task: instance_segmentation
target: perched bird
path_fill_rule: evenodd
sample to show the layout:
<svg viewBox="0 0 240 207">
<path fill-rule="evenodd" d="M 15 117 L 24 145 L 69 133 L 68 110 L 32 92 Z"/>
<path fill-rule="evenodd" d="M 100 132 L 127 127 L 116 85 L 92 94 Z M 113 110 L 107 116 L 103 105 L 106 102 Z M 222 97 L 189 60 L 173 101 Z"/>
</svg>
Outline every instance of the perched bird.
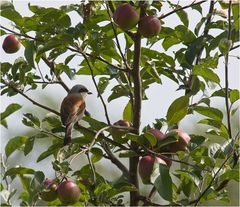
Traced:
<svg viewBox="0 0 240 207">
<path fill-rule="evenodd" d="M 85 97 L 86 99 L 87 94 L 92 94 L 85 86 L 81 85 L 76 85 L 71 88 L 71 89 L 68 94 L 63 100 L 61 104 L 61 108 L 60 112 L 61 114 L 61 120 L 63 124 L 64 126 L 65 124 L 65 129 L 64 146 L 70 143 L 71 141 L 71 133 L 75 123 L 82 118 L 86 110 Z"/>
</svg>

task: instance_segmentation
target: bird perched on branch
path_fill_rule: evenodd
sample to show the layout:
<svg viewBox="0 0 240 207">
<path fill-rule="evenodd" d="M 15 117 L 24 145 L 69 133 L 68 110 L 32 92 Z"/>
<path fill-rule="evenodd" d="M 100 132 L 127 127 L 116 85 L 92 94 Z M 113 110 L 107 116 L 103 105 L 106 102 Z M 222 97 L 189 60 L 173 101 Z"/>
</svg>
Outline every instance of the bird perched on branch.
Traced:
<svg viewBox="0 0 240 207">
<path fill-rule="evenodd" d="M 62 123 L 65 125 L 65 129 L 64 146 L 70 143 L 71 141 L 71 134 L 75 123 L 83 117 L 84 113 L 86 113 L 86 108 L 85 99 L 87 95 L 88 94 L 92 94 L 85 86 L 81 85 L 76 85 L 71 88 L 71 89 L 68 94 L 63 100 L 61 104 L 61 111 L 60 109 Z"/>
</svg>

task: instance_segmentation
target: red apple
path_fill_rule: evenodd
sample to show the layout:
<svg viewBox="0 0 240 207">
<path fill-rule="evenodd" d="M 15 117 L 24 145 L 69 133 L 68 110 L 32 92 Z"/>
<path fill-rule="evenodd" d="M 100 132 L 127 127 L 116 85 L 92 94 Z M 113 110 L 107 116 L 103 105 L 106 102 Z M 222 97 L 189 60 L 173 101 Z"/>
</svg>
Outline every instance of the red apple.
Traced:
<svg viewBox="0 0 240 207">
<path fill-rule="evenodd" d="M 20 41 L 19 41 L 15 35 L 11 34 L 12 35 L 9 35 L 4 39 L 2 47 L 5 52 L 8 53 L 14 53 L 18 51 L 20 49 L 21 45 Z"/>
<path fill-rule="evenodd" d="M 71 181 L 67 180 L 68 181 L 63 181 L 63 182 L 59 184 L 58 191 L 58 195 L 59 199 L 62 203 L 73 204 L 77 202 L 79 200 L 80 196 L 80 190 L 76 183 L 75 183 Z"/>
<path fill-rule="evenodd" d="M 170 131 L 167 135 L 168 136 L 173 134 L 171 133 L 176 133 L 179 138 L 177 142 L 170 144 L 169 147 L 170 152 L 173 152 L 174 153 L 178 151 L 186 151 L 187 146 L 190 141 L 190 139 L 191 139 L 189 135 L 181 129 L 174 129 Z"/>
<path fill-rule="evenodd" d="M 122 129 L 116 128 L 112 128 L 112 135 L 115 137 L 120 137 L 124 136 L 127 132 L 128 134 L 128 129 Z M 116 126 L 131 127 L 131 123 L 125 120 L 120 120 L 116 122 L 112 125 Z"/>
<path fill-rule="evenodd" d="M 160 20 L 156 17 L 152 16 L 145 16 L 141 18 L 138 25 L 138 28 L 141 35 L 147 38 L 155 36 L 159 34 L 161 29 L 161 24 Z"/>
<path fill-rule="evenodd" d="M 148 132 L 152 134 L 153 136 L 154 134 L 154 136 L 157 140 L 157 142 L 159 142 L 163 140 L 164 138 L 165 140 L 165 134 L 163 134 L 160 130 L 156 129 L 152 129 L 154 128 L 148 130 Z"/>
<path fill-rule="evenodd" d="M 151 184 L 151 174 L 153 173 L 154 169 L 154 163 L 156 162 L 160 164 L 167 165 L 165 161 L 159 157 L 156 157 L 149 155 L 142 157 L 139 162 L 139 166 L 138 168 L 139 174 L 141 178 L 143 183 L 146 184 Z"/>
<path fill-rule="evenodd" d="M 116 24 L 118 24 L 121 29 L 126 31 L 131 29 L 138 23 L 139 19 L 139 15 L 137 11 L 136 11 L 134 7 L 127 3 L 122 3 L 124 4 L 119 5 L 115 11 L 113 15 L 113 19 Z"/>
<path fill-rule="evenodd" d="M 47 179 L 43 182 L 42 187 L 42 191 L 40 193 L 40 198 L 45 201 L 52 201 L 56 199 L 57 197 L 57 189 L 58 187 L 56 183 L 54 183 L 51 179 Z"/>
</svg>

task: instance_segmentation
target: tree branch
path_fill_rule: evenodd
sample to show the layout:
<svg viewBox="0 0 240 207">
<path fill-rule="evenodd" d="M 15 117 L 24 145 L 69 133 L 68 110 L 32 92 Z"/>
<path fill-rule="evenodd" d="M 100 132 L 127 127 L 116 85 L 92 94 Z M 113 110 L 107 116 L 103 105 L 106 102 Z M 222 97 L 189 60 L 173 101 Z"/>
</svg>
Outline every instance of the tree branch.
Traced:
<svg viewBox="0 0 240 207">
<path fill-rule="evenodd" d="M 11 84 L 6 82 L 6 81 L 2 79 L 2 82 L 7 86 L 11 88 L 16 92 L 19 94 L 20 94 L 31 102 L 35 105 L 40 107 L 57 115 L 60 116 L 60 114 L 57 110 L 56 112 L 55 110 L 50 108 L 35 101 L 25 94 L 24 93 L 24 92 L 18 89 Z"/>
<path fill-rule="evenodd" d="M 159 19 L 162 19 L 168 17 L 168 16 L 177 12 L 185 9 L 193 6 L 196 5 L 202 4 L 203 3 L 208 1 L 206 0 L 202 0 L 204 1 L 200 1 L 196 3 L 194 3 L 195 1 L 189 5 L 176 9 L 166 14 L 159 17 Z"/>
<path fill-rule="evenodd" d="M 125 178 L 129 179 L 129 172 L 128 170 L 122 162 L 120 162 L 120 160 L 116 158 L 116 157 L 111 151 L 109 148 L 109 146 L 105 143 L 103 143 L 103 146 L 102 146 L 107 154 L 109 156 L 103 156 L 106 158 L 110 160 L 111 160 L 111 162 L 117 166 L 122 172 L 124 177 L 127 177 Z"/>
<path fill-rule="evenodd" d="M 134 53 L 133 66 L 132 73 L 131 73 L 134 85 L 134 89 L 133 93 L 134 95 L 133 116 L 133 129 L 134 127 L 133 133 L 138 134 L 140 133 L 141 108 L 142 104 L 142 84 L 140 74 L 140 70 L 141 48 L 141 36 L 139 32 L 138 31 L 134 39 Z M 131 183 L 138 189 L 139 188 L 137 172 L 137 168 L 139 160 L 138 156 L 134 157 L 130 157 L 129 160 L 130 182 Z M 130 206 L 134 206 L 138 205 L 138 199 L 139 193 L 137 192 L 130 192 Z M 138 151 L 138 145 L 137 143 L 132 141 L 131 144 L 131 149 L 134 151 Z M 144 10 L 143 7 L 141 7 L 140 14 L 141 18 L 144 14 Z"/>
<path fill-rule="evenodd" d="M 93 82 L 97 91 L 98 95 L 99 96 L 103 106 L 104 107 L 105 115 L 108 125 L 112 125 L 111 124 L 108 113 L 107 107 L 103 98 L 99 90 L 96 80 L 95 81 L 93 70 L 91 65 L 87 57 L 84 52 L 83 53 L 79 47 L 78 49 L 82 54 L 89 68 Z"/>
</svg>

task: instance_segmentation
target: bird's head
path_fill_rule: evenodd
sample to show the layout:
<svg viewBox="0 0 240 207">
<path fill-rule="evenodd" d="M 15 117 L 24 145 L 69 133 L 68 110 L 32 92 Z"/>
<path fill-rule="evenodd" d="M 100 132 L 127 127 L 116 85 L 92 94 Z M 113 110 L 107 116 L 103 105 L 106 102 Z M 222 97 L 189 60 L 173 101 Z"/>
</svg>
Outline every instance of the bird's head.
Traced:
<svg viewBox="0 0 240 207">
<path fill-rule="evenodd" d="M 85 96 L 88 94 L 93 94 L 89 91 L 88 90 L 84 85 L 77 84 L 79 85 L 77 85 L 73 86 L 69 92 L 68 94 L 70 95 L 71 94 L 79 94 Z"/>
</svg>

